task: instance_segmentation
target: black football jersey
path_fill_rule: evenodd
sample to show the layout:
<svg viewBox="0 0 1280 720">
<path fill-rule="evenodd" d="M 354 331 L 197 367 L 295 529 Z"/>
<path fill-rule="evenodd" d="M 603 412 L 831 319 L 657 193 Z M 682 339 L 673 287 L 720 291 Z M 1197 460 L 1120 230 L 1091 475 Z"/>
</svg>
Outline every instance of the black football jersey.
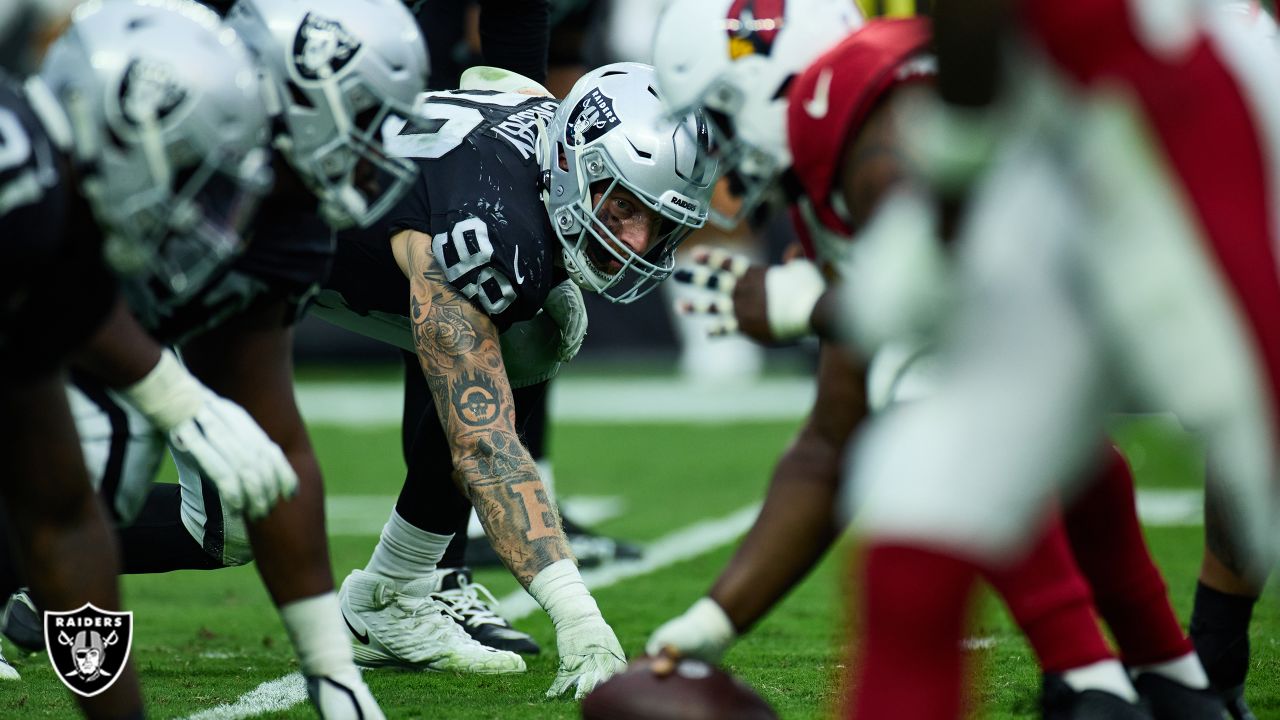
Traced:
<svg viewBox="0 0 1280 720">
<path fill-rule="evenodd" d="M 281 177 L 291 170 L 277 162 L 277 189 L 264 200 L 245 235 L 247 242 L 244 250 L 218 278 L 179 307 L 135 308 L 135 312 L 156 338 L 165 343 L 177 344 L 223 322 L 263 297 L 283 298 L 292 308 L 290 319 L 296 319 L 326 278 L 334 255 L 334 233 L 320 217 L 314 197 L 292 177 Z M 289 189 L 280 193 L 281 186 Z"/>
<path fill-rule="evenodd" d="M 65 175 L 65 157 L 48 136 L 19 86 L 0 74 L 0 382 L 19 380 L 52 371 L 98 327 L 115 301 L 115 278 L 106 268 L 102 255 L 102 240 L 87 205 Z"/>
<path fill-rule="evenodd" d="M 384 143 L 394 155 L 413 159 L 420 173 L 413 187 L 390 213 L 373 228 L 340 234 L 331 279 L 316 301 L 316 313 L 333 323 L 410 350 L 412 346 L 409 331 L 409 284 L 392 256 L 389 238 L 401 230 L 411 229 L 432 237 L 432 252 L 451 285 L 491 318 L 500 332 L 537 314 L 554 284 L 564 278 L 555 261 L 560 246 L 549 225 L 539 183 L 541 172 L 536 159 L 537 125 L 548 123 L 558 104 L 554 99 L 483 91 L 428 92 L 414 123 L 394 122 L 384 129 Z"/>
</svg>

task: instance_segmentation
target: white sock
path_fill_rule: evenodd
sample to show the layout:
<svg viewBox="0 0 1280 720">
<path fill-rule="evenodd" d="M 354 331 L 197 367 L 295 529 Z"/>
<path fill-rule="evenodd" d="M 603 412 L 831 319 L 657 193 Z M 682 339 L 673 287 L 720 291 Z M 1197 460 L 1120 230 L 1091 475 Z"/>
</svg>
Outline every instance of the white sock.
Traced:
<svg viewBox="0 0 1280 720">
<path fill-rule="evenodd" d="M 1194 650 L 1172 660 L 1149 665 L 1137 666 L 1131 669 L 1135 676 L 1142 673 L 1153 673 L 1187 686 L 1193 689 L 1206 689 L 1210 686 L 1207 674 Z"/>
<path fill-rule="evenodd" d="M 545 489 L 545 492 L 549 503 L 554 504 L 556 500 L 555 493 L 555 479 L 551 460 L 546 458 L 541 458 L 536 461 L 536 466 Z"/>
<path fill-rule="evenodd" d="M 1132 703 L 1138 702 L 1138 695 L 1123 667 L 1117 659 L 1112 658 L 1063 672 L 1063 679 L 1071 688 L 1079 692 L 1091 689 L 1103 691 L 1119 696 Z"/>
<path fill-rule="evenodd" d="M 331 591 L 323 594 L 291 602 L 279 608 L 281 618 L 300 661 L 302 673 L 309 676 L 336 676 L 357 672 L 353 660 L 350 635 L 343 624 L 337 595 Z"/>
<path fill-rule="evenodd" d="M 406 521 L 394 510 L 382 531 L 381 535 L 365 571 L 403 582 L 407 582 L 429 576 L 435 572 L 437 566 L 454 534 L 441 535 L 428 532 L 415 527 Z"/>
</svg>

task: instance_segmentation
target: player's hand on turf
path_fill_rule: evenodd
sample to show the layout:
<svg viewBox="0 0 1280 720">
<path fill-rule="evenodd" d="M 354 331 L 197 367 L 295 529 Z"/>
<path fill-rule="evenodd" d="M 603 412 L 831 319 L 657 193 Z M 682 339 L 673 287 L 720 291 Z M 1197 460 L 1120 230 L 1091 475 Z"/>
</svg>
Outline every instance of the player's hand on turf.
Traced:
<svg viewBox="0 0 1280 720">
<path fill-rule="evenodd" d="M 565 280 L 552 288 L 543 306 L 544 310 L 560 329 L 559 357 L 561 362 L 569 362 L 575 357 L 582 345 L 588 330 L 588 316 L 581 289 L 572 280 Z"/>
<path fill-rule="evenodd" d="M 737 632 L 724 610 L 711 598 L 701 598 L 683 614 L 668 621 L 655 630 L 646 644 L 646 653 L 656 656 L 665 651 L 673 650 L 682 656 L 695 658 L 716 665 L 737 636 Z"/>
<path fill-rule="evenodd" d="M 200 406 L 192 417 L 176 425 L 168 431 L 168 439 L 173 450 L 194 462 L 206 477 L 215 484 L 221 497 L 233 511 L 244 511 L 251 520 L 265 516 L 280 499 L 291 497 L 297 490 L 298 478 L 281 449 L 267 435 L 247 412 L 235 403 L 206 389 L 202 392 Z"/>
<path fill-rule="evenodd" d="M 746 257 L 721 248 L 695 250 L 692 265 L 678 269 L 674 275 L 677 282 L 707 291 L 707 296 L 677 301 L 677 311 L 683 314 L 709 315 L 714 319 L 709 331 L 713 336 L 740 332 L 760 343 L 769 344 L 794 340 L 811 333 L 810 318 L 817 300 L 825 289 L 825 282 L 817 268 L 808 260 L 795 260 L 784 265 L 767 267 L 751 264 Z"/>
<path fill-rule="evenodd" d="M 557 675 L 546 695 L 549 699 L 560 696 L 573 689 L 575 699 L 581 699 L 599 684 L 625 669 L 626 665 L 625 655 L 613 630 L 601 616 L 586 619 L 557 633 L 557 643 L 560 660 Z"/>
</svg>

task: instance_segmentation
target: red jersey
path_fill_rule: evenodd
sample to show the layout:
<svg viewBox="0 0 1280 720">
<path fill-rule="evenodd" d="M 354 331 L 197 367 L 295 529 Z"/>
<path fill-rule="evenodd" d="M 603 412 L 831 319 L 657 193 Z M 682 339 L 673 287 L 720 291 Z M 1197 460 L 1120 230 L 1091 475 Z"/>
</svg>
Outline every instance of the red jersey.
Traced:
<svg viewBox="0 0 1280 720">
<path fill-rule="evenodd" d="M 844 236 L 853 231 L 830 204 L 845 146 L 884 96 L 902 83 L 932 77 L 935 71 L 934 62 L 918 62 L 932 40 L 931 23 L 923 18 L 872 20 L 811 64 L 792 84 L 787 117 L 788 141 L 793 159 L 793 170 L 812 206 L 814 216 L 825 228 Z M 812 246 L 807 244 L 806 250 L 812 256 Z M 802 240 L 809 234 L 802 229 Z"/>
</svg>

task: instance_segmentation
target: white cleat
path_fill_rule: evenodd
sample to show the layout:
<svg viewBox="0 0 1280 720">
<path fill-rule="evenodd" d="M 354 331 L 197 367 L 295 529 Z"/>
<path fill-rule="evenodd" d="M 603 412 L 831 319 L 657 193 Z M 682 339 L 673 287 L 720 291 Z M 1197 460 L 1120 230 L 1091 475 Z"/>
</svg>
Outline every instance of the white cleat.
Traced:
<svg viewBox="0 0 1280 720">
<path fill-rule="evenodd" d="M 19 673 L 0 652 L 0 681 L 17 681 L 21 679 Z"/>
<path fill-rule="evenodd" d="M 328 676 L 309 676 L 305 677 L 308 696 L 322 720 L 385 720 L 384 714 L 357 671 L 353 668 L 347 674 Z"/>
<path fill-rule="evenodd" d="M 356 664 L 365 667 L 397 666 L 406 668 L 484 674 L 522 673 L 526 668 L 523 659 L 515 653 L 493 649 L 478 642 L 464 630 L 455 613 L 435 596 L 440 583 L 438 575 L 401 584 L 392 579 L 355 569 L 343 583 L 339 593 L 341 611 L 353 638 L 353 652 Z"/>
</svg>

